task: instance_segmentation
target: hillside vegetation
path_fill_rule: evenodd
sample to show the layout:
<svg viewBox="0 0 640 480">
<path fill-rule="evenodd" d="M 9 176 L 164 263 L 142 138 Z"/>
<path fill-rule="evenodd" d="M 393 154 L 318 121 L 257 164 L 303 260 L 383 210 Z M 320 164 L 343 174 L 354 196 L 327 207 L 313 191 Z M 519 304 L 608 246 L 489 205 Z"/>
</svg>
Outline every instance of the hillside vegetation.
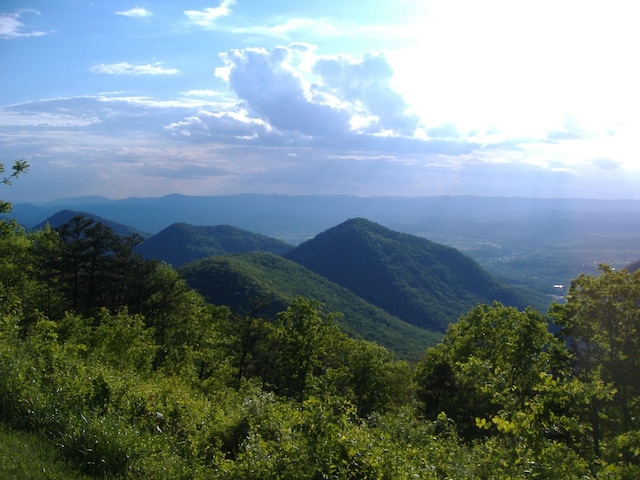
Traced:
<svg viewBox="0 0 640 480">
<path fill-rule="evenodd" d="M 242 315 L 257 315 L 273 318 L 282 311 L 298 296 L 312 298 L 322 303 L 327 311 L 340 312 L 343 316 L 335 321 L 342 330 L 355 337 L 376 342 L 403 357 L 415 358 L 428 347 L 436 344 L 441 338 L 441 334 L 415 327 L 366 302 L 347 289 L 337 285 L 292 261 L 264 252 L 249 253 L 207 258 L 185 265 L 180 272 L 190 286 L 195 289 L 211 303 L 230 307 L 232 311 Z"/>
<path fill-rule="evenodd" d="M 477 304 L 497 301 L 522 308 L 536 302 L 535 297 L 501 283 L 478 265 L 474 260 L 455 249 L 414 236 L 394 231 L 365 219 L 352 219 L 321 233 L 287 253 L 284 256 L 352 291 L 362 298 L 411 324 L 442 332 L 461 315 Z"/>
<path fill-rule="evenodd" d="M 469 255 L 501 281 L 549 296 L 563 296 L 571 280 L 582 273 L 596 275 L 598 266 L 604 263 L 620 269 L 640 258 L 638 247 L 640 243 L 640 200 L 621 200 L 460 196 L 396 197 L 369 197 L 322 195 L 245 195 L 194 196 L 172 195 L 156 198 L 135 198 L 112 200 L 96 197 L 79 197 L 34 204 L 15 204 L 10 216 L 26 227 L 32 227 L 62 209 L 87 212 L 154 234 L 174 223 L 181 222 L 193 225 L 231 225 L 297 245 L 349 218 L 366 218 L 397 231 L 411 234 L 453 247 Z M 545 310 L 549 303 L 535 302 L 536 307 Z"/>
<path fill-rule="evenodd" d="M 291 249 L 291 245 L 279 240 L 228 225 L 204 226 L 195 226 L 176 222 L 155 235 L 145 240 L 136 250 L 146 258 L 155 259 L 167 262 L 175 267 L 180 267 L 186 263 L 211 256 L 256 251 L 269 252 L 280 255 Z"/>
<path fill-rule="evenodd" d="M 598 276 L 582 275 L 574 279 L 563 304 L 554 304 L 546 316 L 531 308 L 523 310 L 497 303 L 474 305 L 447 328 L 442 340 L 415 362 L 401 361 L 382 345 L 349 336 L 338 327 L 339 315 L 326 310 L 317 300 L 297 296 L 273 318 L 233 314 L 227 307 L 210 304 L 169 265 L 142 258 L 135 250 L 139 237 L 118 237 L 110 228 L 81 216 L 59 228 L 27 232 L 15 222 L 0 221 L 0 455 L 4 461 L 7 449 L 35 445 L 33 467 L 22 465 L 24 455 L 11 456 L 0 472 L 30 478 L 67 478 L 150 479 L 379 479 L 386 480 L 443 479 L 634 479 L 640 477 L 640 384 L 636 373 L 640 370 L 640 274 L 602 266 Z M 52 447 L 59 460 L 44 477 L 33 470 L 51 456 Z M 263 262 L 276 261 L 273 255 L 256 254 Z"/>
<path fill-rule="evenodd" d="M 142 238 L 150 237 L 149 235 L 130 226 L 119 223 L 97 215 L 79 211 L 64 209 L 47 218 L 33 227 L 34 230 L 42 230 L 48 226 L 54 229 L 58 229 L 71 221 L 75 217 L 83 217 L 110 228 L 114 233 L 123 237 L 134 235 L 138 235 Z"/>
</svg>

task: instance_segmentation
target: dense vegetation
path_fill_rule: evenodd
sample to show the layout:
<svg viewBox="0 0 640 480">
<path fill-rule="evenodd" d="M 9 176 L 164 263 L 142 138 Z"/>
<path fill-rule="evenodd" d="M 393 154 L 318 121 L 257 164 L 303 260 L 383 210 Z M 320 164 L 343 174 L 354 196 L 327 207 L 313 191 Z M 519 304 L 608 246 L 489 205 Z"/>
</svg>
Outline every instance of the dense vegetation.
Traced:
<svg viewBox="0 0 640 480">
<path fill-rule="evenodd" d="M 375 478 L 379 479 L 448 478 L 637 478 L 640 474 L 640 435 L 637 424 L 640 405 L 640 384 L 635 374 L 640 366 L 640 274 L 603 268 L 599 277 L 581 276 L 574 281 L 564 303 L 552 306 L 549 319 L 532 309 L 520 310 L 497 303 L 474 306 L 446 331 L 443 341 L 414 365 L 396 359 L 391 352 L 377 344 L 349 337 L 336 326 L 337 315 L 325 312 L 318 302 L 298 296 L 273 320 L 230 314 L 228 308 L 208 304 L 169 266 L 142 259 L 135 252 L 139 237 L 119 237 L 103 225 L 78 217 L 58 231 L 48 229 L 27 233 L 14 222 L 0 222 L 0 442 L 15 442 L 19 431 L 48 445 L 82 474 L 110 478 L 219 478 L 226 479 Z"/>
<path fill-rule="evenodd" d="M 283 311 L 296 296 L 302 296 L 320 301 L 329 311 L 336 311 L 342 314 L 336 321 L 342 330 L 354 337 L 374 341 L 406 359 L 416 359 L 429 346 L 435 345 L 441 338 L 441 334 L 408 324 L 358 297 L 349 290 L 334 283 L 294 262 L 266 252 L 253 252 L 242 254 L 212 257 L 188 264 L 179 270 L 189 285 L 195 289 L 211 303 L 228 306 L 233 312 L 266 318 L 275 318 L 278 312 Z"/>
<path fill-rule="evenodd" d="M 149 234 L 138 230 L 132 227 L 115 222 L 97 215 L 79 211 L 67 209 L 64 209 L 59 211 L 47 218 L 33 227 L 33 230 L 41 230 L 47 227 L 57 229 L 70 222 L 75 217 L 84 217 L 111 229 L 116 234 L 123 237 L 130 236 L 135 234 L 142 239 L 149 237 Z"/>
<path fill-rule="evenodd" d="M 291 249 L 291 245 L 279 240 L 228 225 L 204 226 L 195 226 L 182 223 L 177 223 L 171 225 L 142 243 L 137 251 L 145 257 L 167 262 L 175 267 L 179 267 L 187 263 L 216 255 L 256 251 L 269 252 L 280 255 Z"/>
<path fill-rule="evenodd" d="M 415 236 L 397 232 L 365 219 L 351 219 L 322 233 L 285 254 L 286 258 L 293 260 L 336 283 L 349 289 L 367 301 L 414 325 L 444 332 L 449 324 L 476 304 L 497 301 L 523 308 L 535 302 L 534 296 L 501 283 L 478 265 L 474 260 L 455 249 Z"/>
</svg>

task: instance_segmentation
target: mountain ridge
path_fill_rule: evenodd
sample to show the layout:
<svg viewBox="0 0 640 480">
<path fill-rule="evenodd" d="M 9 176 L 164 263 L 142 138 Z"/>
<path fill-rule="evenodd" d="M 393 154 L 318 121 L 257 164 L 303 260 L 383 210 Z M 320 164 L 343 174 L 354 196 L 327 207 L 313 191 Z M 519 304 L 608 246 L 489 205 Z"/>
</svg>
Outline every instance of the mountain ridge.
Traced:
<svg viewBox="0 0 640 480">
<path fill-rule="evenodd" d="M 415 236 L 395 231 L 363 218 L 348 220 L 319 234 L 288 252 L 284 256 L 352 291 L 360 297 L 411 324 L 444 332 L 448 325 L 475 305 L 497 301 L 522 308 L 528 306 L 523 295 L 495 279 L 471 258 L 452 248 Z"/>
<path fill-rule="evenodd" d="M 300 264 L 268 252 L 249 252 L 201 259 L 183 266 L 179 271 L 189 285 L 214 304 L 228 306 L 238 315 L 258 314 L 273 318 L 278 312 L 283 311 L 293 298 L 300 295 L 316 300 L 324 304 L 327 311 L 338 311 L 345 316 L 337 322 L 342 329 L 353 336 L 374 341 L 404 357 L 417 358 L 427 347 L 435 345 L 442 334 L 411 325 L 362 299 L 352 292 L 307 269 Z"/>
<path fill-rule="evenodd" d="M 178 194 L 170 196 L 108 200 L 92 198 L 90 204 L 83 205 L 73 198 L 67 208 L 87 212 L 154 234 L 175 222 L 183 222 L 193 225 L 231 225 L 297 245 L 349 218 L 363 217 L 398 231 L 411 234 L 453 247 L 471 256 L 494 275 L 512 285 L 530 289 L 540 294 L 555 297 L 565 294 L 555 285 L 569 285 L 572 279 L 583 273 L 597 276 L 597 266 L 604 263 L 616 268 L 623 268 L 640 257 L 640 200 L 617 200 L 470 196 L 370 197 L 315 195 L 241 194 L 236 195 L 196 196 Z M 55 205 L 14 203 L 12 213 L 0 217 L 14 219 L 25 228 L 33 227 L 66 206 L 60 201 Z"/>
<path fill-rule="evenodd" d="M 252 232 L 230 225 L 196 226 L 182 222 L 173 224 L 147 239 L 135 249 L 146 258 L 164 261 L 178 268 L 187 263 L 210 256 L 253 251 L 265 251 L 280 255 L 293 248 L 293 246 L 274 238 Z"/>
<path fill-rule="evenodd" d="M 113 232 L 121 236 L 130 236 L 134 234 L 138 235 L 143 238 L 149 237 L 148 233 L 140 231 L 135 228 L 91 213 L 67 209 L 63 209 L 52 215 L 40 223 L 33 227 L 33 230 L 39 230 L 45 228 L 47 225 L 54 229 L 56 229 L 68 222 L 73 218 L 77 216 L 93 219 L 96 223 L 100 223 L 112 229 Z"/>
</svg>

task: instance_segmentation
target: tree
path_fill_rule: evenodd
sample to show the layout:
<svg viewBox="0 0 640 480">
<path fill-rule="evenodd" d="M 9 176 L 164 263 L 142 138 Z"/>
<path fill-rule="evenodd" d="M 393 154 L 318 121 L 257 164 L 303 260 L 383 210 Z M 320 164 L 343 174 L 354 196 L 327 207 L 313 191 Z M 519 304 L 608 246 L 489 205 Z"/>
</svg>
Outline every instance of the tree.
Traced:
<svg viewBox="0 0 640 480">
<path fill-rule="evenodd" d="M 600 265 L 600 276 L 581 275 L 572 282 L 566 297 L 566 303 L 553 305 L 550 313 L 561 327 L 572 354 L 575 375 L 585 382 L 609 384 L 615 389 L 611 402 L 608 397 L 596 396 L 591 398 L 591 419 L 594 435 L 594 448 L 597 456 L 600 452 L 600 441 L 608 437 L 635 431 L 640 427 L 638 419 L 640 414 L 640 379 L 638 375 L 640 368 L 640 271 L 630 273 L 625 270 L 617 271 L 606 265 Z M 640 447 L 636 439 L 636 449 Z"/>
<path fill-rule="evenodd" d="M 278 314 L 272 335 L 275 358 L 272 384 L 277 393 L 301 401 L 308 397 L 312 378 L 317 377 L 325 372 L 327 365 L 326 358 L 330 351 L 330 337 L 340 332 L 335 324 L 336 314 L 324 314 L 319 303 L 302 297 L 296 297 L 285 311 Z"/>
<path fill-rule="evenodd" d="M 375 343 L 357 339 L 345 338 L 340 348 L 346 355 L 344 370 L 346 371 L 346 389 L 350 390 L 350 399 L 357 409 L 359 415 L 365 417 L 374 412 L 383 413 L 392 407 L 407 403 L 410 397 L 411 385 L 411 370 L 409 364 L 403 361 L 395 361 L 392 353 L 385 348 Z"/>
<path fill-rule="evenodd" d="M 29 167 L 28 163 L 24 160 L 17 160 L 12 167 L 12 173 L 8 176 L 2 178 L 1 183 L 8 185 L 12 185 L 12 179 L 19 177 L 22 173 L 26 173 Z M 10 213 L 12 207 L 11 203 L 1 200 L 0 201 L 0 214 Z M 3 174 L 5 171 L 4 164 L 0 163 L 0 174 Z"/>
<path fill-rule="evenodd" d="M 140 313 L 142 300 L 144 295 L 148 278 L 155 268 L 156 262 L 146 261 L 132 251 L 143 239 L 139 236 L 120 237 L 109 227 L 93 219 L 78 215 L 62 226 L 58 230 L 46 229 L 35 240 L 34 249 L 42 279 L 46 282 L 52 292 L 51 296 L 55 301 L 57 310 L 53 309 L 47 310 L 47 314 L 58 315 L 67 310 L 72 310 L 90 316 L 102 307 L 113 309 L 126 305 L 132 313 Z"/>
<path fill-rule="evenodd" d="M 532 309 L 522 311 L 496 303 L 475 307 L 465 316 L 449 327 L 443 340 L 439 345 L 428 351 L 416 368 L 417 394 L 422 403 L 423 413 L 434 420 L 442 411 L 455 421 L 462 435 L 469 439 L 487 432 L 478 430 L 478 419 L 496 418 L 500 412 L 521 410 L 529 398 L 534 395 L 535 387 L 541 380 L 541 375 L 552 371 L 562 358 L 562 344 L 549 332 L 546 320 L 540 313 Z"/>
<path fill-rule="evenodd" d="M 18 313 L 28 308 L 27 304 L 32 302 L 37 295 L 38 289 L 36 283 L 33 279 L 33 258 L 30 252 L 30 240 L 24 229 L 13 220 L 9 221 L 1 220 L 0 226 L 0 314 Z"/>
</svg>

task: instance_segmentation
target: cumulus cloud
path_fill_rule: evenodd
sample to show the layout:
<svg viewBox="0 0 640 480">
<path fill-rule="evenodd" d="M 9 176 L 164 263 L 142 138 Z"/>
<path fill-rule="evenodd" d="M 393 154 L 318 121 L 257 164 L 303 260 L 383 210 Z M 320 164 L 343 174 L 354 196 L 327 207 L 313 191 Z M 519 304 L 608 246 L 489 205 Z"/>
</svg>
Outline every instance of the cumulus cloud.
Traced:
<svg viewBox="0 0 640 480">
<path fill-rule="evenodd" d="M 408 106 L 400 95 L 391 88 L 390 84 L 393 74 L 392 68 L 383 55 L 366 54 L 362 60 L 355 61 L 347 57 L 329 58 L 321 58 L 314 64 L 313 71 L 321 77 L 324 85 L 318 89 L 324 89 L 339 98 L 363 105 L 368 113 L 376 117 L 374 124 L 368 129 L 379 130 L 387 130 L 412 135 L 417 127 L 419 120 L 417 116 L 408 112 Z"/>
<path fill-rule="evenodd" d="M 27 13 L 38 14 L 40 13 L 36 10 L 22 10 L 18 13 L 12 14 L 0 14 L 0 38 L 5 39 L 13 39 L 22 37 L 41 36 L 46 34 L 46 32 L 31 29 L 20 20 L 20 17 Z"/>
<path fill-rule="evenodd" d="M 180 121 L 173 122 L 165 127 L 167 131 L 175 135 L 211 141 L 225 141 L 233 143 L 239 141 L 255 139 L 259 136 L 263 138 L 272 133 L 271 127 L 265 122 L 259 119 L 250 117 L 245 110 L 220 111 L 212 112 L 203 110 Z"/>
<path fill-rule="evenodd" d="M 265 119 L 238 105 L 216 104 L 200 99 L 161 101 L 148 97 L 111 96 L 64 98 L 0 107 L 0 149 L 5 158 L 24 158 L 37 167 L 27 180 L 34 185 L 28 200 L 51 194 L 51 178 L 59 178 L 61 169 L 69 172 L 57 187 L 67 195 L 100 194 L 108 196 L 128 195 L 155 196 L 167 193 L 212 194 L 245 192 L 328 193 L 349 193 L 361 195 L 414 195 L 459 194 L 539 196 L 580 196 L 585 186 L 596 185 L 603 175 L 602 168 L 613 168 L 618 162 L 604 157 L 588 160 L 601 168 L 585 169 L 581 175 L 545 164 L 526 164 L 519 160 L 497 161 L 498 157 L 514 159 L 514 149 L 486 152 L 494 161 L 483 157 L 483 146 L 452 138 L 452 131 L 443 126 L 439 137 L 425 139 L 352 133 L 342 135 L 314 137 L 291 131 L 278 131 Z M 589 190 L 594 197 L 616 194 L 621 188 L 619 182 L 610 182 L 600 190 Z M 545 157 L 553 157 L 560 145 L 547 143 Z M 637 183 L 637 176 L 629 176 L 628 184 Z"/>
<path fill-rule="evenodd" d="M 235 0 L 223 0 L 219 6 L 214 8 L 206 8 L 202 11 L 194 10 L 188 10 L 183 12 L 193 24 L 208 28 L 212 28 L 216 26 L 216 21 L 221 17 L 230 15 L 231 11 L 231 7 L 235 4 Z"/>
<path fill-rule="evenodd" d="M 95 73 L 100 73 L 114 75 L 130 75 L 134 76 L 143 75 L 175 75 L 180 73 L 180 69 L 170 68 L 164 68 L 160 62 L 158 62 L 151 64 L 132 64 L 128 62 L 119 62 L 121 63 L 105 64 L 101 64 L 91 67 L 91 71 Z"/>
<path fill-rule="evenodd" d="M 276 47 L 269 51 L 259 48 L 248 48 L 241 50 L 232 50 L 222 55 L 223 60 L 228 68 L 228 80 L 231 88 L 240 99 L 245 102 L 248 108 L 267 121 L 276 128 L 287 131 L 297 131 L 309 135 L 329 135 L 342 133 L 349 130 L 349 117 L 346 111 L 338 105 L 330 105 L 328 101 L 313 95 L 312 90 L 294 64 L 294 53 L 288 47 Z"/>
<path fill-rule="evenodd" d="M 152 13 L 148 10 L 144 8 L 139 7 L 135 7 L 128 10 L 117 12 L 115 13 L 118 15 L 126 16 L 131 17 L 147 17 L 152 15 Z"/>
<path fill-rule="evenodd" d="M 316 58 L 311 45 L 294 44 L 289 47 L 278 46 L 270 50 L 255 48 L 232 50 L 220 56 L 226 65 L 216 71 L 217 76 L 229 82 L 230 87 L 248 109 L 280 131 L 296 131 L 309 136 L 344 136 L 358 133 L 390 136 L 402 134 L 412 136 L 418 125 L 418 118 L 409 112 L 406 104 L 401 96 L 390 87 L 393 70 L 382 55 L 367 55 L 358 61 L 347 57 L 329 58 Z"/>
</svg>

